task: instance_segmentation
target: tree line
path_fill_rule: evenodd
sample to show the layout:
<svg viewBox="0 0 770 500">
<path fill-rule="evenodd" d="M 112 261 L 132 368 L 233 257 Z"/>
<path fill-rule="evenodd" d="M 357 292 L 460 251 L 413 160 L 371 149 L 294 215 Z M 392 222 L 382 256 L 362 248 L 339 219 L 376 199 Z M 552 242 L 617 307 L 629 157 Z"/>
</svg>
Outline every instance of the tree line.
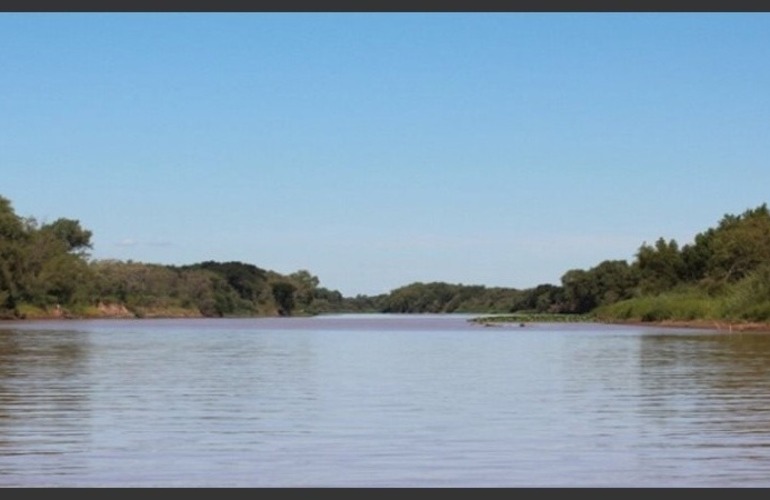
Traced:
<svg viewBox="0 0 770 500">
<path fill-rule="evenodd" d="M 343 298 L 339 292 L 320 287 L 318 278 L 303 270 L 286 275 L 241 262 L 204 262 L 183 266 L 162 265 L 129 261 L 89 259 L 92 232 L 83 228 L 77 220 L 60 218 L 50 223 L 40 223 L 35 218 L 18 216 L 7 198 L 0 196 L 0 317 L 8 319 L 57 316 L 94 317 L 115 315 L 117 311 L 133 317 L 188 316 L 202 316 L 206 317 L 309 314 L 341 310 Z"/>
<path fill-rule="evenodd" d="M 715 226 L 696 235 L 693 242 L 681 246 L 674 240 L 661 237 L 652 244 L 642 243 L 632 261 L 606 260 L 588 269 L 570 269 L 563 274 L 559 285 L 543 284 L 526 289 L 431 282 L 415 282 L 376 296 L 344 297 L 340 292 L 320 286 L 320 280 L 305 269 L 286 275 L 245 263 L 208 261 L 184 266 L 163 265 L 128 261 L 90 259 L 92 233 L 75 220 L 62 217 L 48 224 L 16 214 L 9 200 L 0 195 L 0 318 L 48 317 L 53 313 L 76 317 L 94 317 L 115 314 L 115 307 L 132 317 L 185 316 L 221 317 L 230 316 L 281 316 L 352 312 L 408 313 L 538 313 L 587 315 L 616 320 L 711 319 L 770 321 L 770 215 L 766 203 L 737 215 L 726 214 Z"/>
<path fill-rule="evenodd" d="M 737 215 L 725 214 L 717 225 L 697 234 L 693 242 L 680 246 L 676 240 L 661 237 L 651 244 L 642 243 L 632 260 L 605 260 L 588 269 L 570 269 L 563 274 L 559 285 L 544 284 L 528 289 L 491 288 L 433 283 L 416 283 L 394 290 L 379 300 L 378 307 L 382 312 L 463 312 L 559 314 L 590 315 L 598 319 L 622 321 L 710 320 L 770 322 L 770 213 L 766 203 Z"/>
</svg>

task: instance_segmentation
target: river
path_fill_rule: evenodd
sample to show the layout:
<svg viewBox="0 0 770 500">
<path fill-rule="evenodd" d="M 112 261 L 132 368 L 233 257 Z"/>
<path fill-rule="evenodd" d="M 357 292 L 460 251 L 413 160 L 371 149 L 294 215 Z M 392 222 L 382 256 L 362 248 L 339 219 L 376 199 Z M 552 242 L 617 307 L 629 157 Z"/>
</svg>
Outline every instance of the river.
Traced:
<svg viewBox="0 0 770 500">
<path fill-rule="evenodd" d="M 464 315 L 341 315 L 306 318 L 8 321 L 0 323 L 0 487 L 770 487 L 770 334 L 579 323 L 547 323 L 486 327 L 469 322 Z"/>
</svg>

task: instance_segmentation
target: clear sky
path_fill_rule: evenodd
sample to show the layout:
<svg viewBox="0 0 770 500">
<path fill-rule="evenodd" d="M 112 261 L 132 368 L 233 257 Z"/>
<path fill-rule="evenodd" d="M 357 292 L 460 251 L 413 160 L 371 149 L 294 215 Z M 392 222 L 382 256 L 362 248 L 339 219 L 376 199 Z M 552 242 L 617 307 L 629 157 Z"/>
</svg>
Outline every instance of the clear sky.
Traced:
<svg viewBox="0 0 770 500">
<path fill-rule="evenodd" d="M 0 195 L 9 199 L 18 215 L 49 222 L 66 216 L 93 232 L 92 257 L 181 265 L 206 261 L 240 261 L 282 273 L 308 269 L 326 287 L 349 295 L 382 293 L 418 281 L 527 288 L 546 283 L 558 284 L 566 270 L 590 268 L 605 260 L 633 260 L 638 247 L 662 237 L 685 244 L 728 214 L 737 214 L 770 201 L 770 13 L 7 13 L 0 14 Z"/>
</svg>

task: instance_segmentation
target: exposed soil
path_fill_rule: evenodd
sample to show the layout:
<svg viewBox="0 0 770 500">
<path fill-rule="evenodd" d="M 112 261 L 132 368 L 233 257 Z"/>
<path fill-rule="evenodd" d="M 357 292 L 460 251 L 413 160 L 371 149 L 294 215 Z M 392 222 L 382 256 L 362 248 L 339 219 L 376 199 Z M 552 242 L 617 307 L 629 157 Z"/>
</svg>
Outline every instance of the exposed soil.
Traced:
<svg viewBox="0 0 770 500">
<path fill-rule="evenodd" d="M 134 318 L 135 314 L 128 310 L 124 305 L 120 304 L 107 304 L 100 302 L 97 307 L 99 312 L 102 317 L 113 318 Z"/>
</svg>

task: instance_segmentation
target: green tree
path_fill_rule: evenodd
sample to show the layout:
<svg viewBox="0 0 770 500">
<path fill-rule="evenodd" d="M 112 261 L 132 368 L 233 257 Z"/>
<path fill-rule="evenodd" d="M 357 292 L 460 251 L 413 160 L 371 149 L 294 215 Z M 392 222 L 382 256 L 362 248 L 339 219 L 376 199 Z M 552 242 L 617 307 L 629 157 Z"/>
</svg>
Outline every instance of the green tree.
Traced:
<svg viewBox="0 0 770 500">
<path fill-rule="evenodd" d="M 319 278 L 313 275 L 308 271 L 303 269 L 290 274 L 286 277 L 295 285 L 296 289 L 294 295 L 297 307 L 301 308 L 300 312 L 305 313 L 312 312 L 313 308 L 312 305 L 315 299 L 315 292 L 320 282 Z"/>
<path fill-rule="evenodd" d="M 15 316 L 16 306 L 20 299 L 24 256 L 28 240 L 28 234 L 25 221 L 16 214 L 11 203 L 7 198 L 0 196 L 0 317 Z"/>
<path fill-rule="evenodd" d="M 562 275 L 561 280 L 562 286 L 564 290 L 565 306 L 566 311 L 580 314 L 589 312 L 598 305 L 597 292 L 593 286 L 594 284 L 589 273 L 585 270 L 581 269 L 571 269 Z"/>
<path fill-rule="evenodd" d="M 287 281 L 280 281 L 272 284 L 272 292 L 278 309 L 278 313 L 282 316 L 287 316 L 291 315 L 295 305 L 295 299 L 294 294 L 297 289 L 295 285 Z"/>
<path fill-rule="evenodd" d="M 684 245 L 681 250 L 682 264 L 683 265 L 682 276 L 685 281 L 691 283 L 696 283 L 704 279 L 707 275 L 710 263 L 713 253 L 713 243 L 716 232 L 712 227 L 700 233 L 695 236 L 693 243 Z"/>
<path fill-rule="evenodd" d="M 736 282 L 764 263 L 770 262 L 770 213 L 766 203 L 754 209 L 750 209 L 737 216 L 726 215 L 720 222 L 710 239 L 707 269 L 707 275 L 714 279 L 730 282 Z"/>
<path fill-rule="evenodd" d="M 65 243 L 67 252 L 83 252 L 87 249 L 91 249 L 92 245 L 91 241 L 92 233 L 90 230 L 86 230 L 82 228 L 79 221 L 65 218 L 60 218 L 52 223 L 44 225 L 40 228 L 40 232 L 49 232 L 57 239 Z"/>
<path fill-rule="evenodd" d="M 676 241 L 672 239 L 667 241 L 661 237 L 656 241 L 654 246 L 643 244 L 637 252 L 635 264 L 639 271 L 640 285 L 642 293 L 655 294 L 671 289 L 683 280 L 686 268 L 683 258 Z"/>
<path fill-rule="evenodd" d="M 558 294 L 563 297 L 565 311 L 582 314 L 586 313 L 601 305 L 610 304 L 631 297 L 634 293 L 639 281 L 638 275 L 635 269 L 624 260 L 607 260 L 588 270 L 573 269 L 562 275 L 563 294 Z"/>
<path fill-rule="evenodd" d="M 253 303 L 257 303 L 264 299 L 265 295 L 268 291 L 268 283 L 269 279 L 267 271 L 254 265 L 235 261 L 226 262 L 222 263 L 213 261 L 206 261 L 199 264 L 184 267 L 181 269 L 203 269 L 211 271 L 222 277 L 236 292 L 241 299 Z"/>
</svg>

